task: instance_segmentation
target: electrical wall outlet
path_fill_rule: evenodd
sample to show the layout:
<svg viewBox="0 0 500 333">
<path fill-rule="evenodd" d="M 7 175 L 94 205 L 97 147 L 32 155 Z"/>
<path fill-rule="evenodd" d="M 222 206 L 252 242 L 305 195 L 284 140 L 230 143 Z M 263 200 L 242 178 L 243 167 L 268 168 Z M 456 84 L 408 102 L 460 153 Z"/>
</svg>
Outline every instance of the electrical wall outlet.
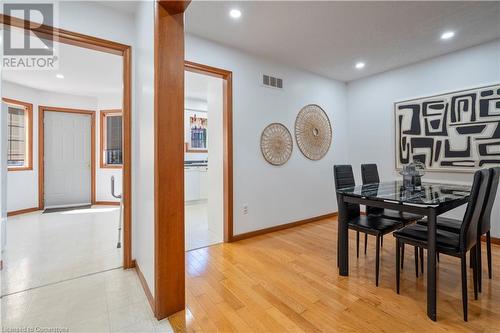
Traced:
<svg viewBox="0 0 500 333">
<path fill-rule="evenodd" d="M 248 213 L 248 206 L 246 205 L 244 205 L 242 211 L 244 215 L 247 215 Z"/>
</svg>

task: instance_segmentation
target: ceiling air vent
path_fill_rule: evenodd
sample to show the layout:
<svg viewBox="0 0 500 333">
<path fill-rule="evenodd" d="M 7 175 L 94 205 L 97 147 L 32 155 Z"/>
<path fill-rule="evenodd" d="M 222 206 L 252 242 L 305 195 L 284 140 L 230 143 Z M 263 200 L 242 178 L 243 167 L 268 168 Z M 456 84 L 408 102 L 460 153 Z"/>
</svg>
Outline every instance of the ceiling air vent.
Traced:
<svg viewBox="0 0 500 333">
<path fill-rule="evenodd" d="M 282 89 L 283 87 L 283 81 L 281 78 L 277 78 L 272 76 L 266 75 L 264 73 L 263 78 L 263 82 L 262 80 L 263 85 L 269 87 Z"/>
</svg>

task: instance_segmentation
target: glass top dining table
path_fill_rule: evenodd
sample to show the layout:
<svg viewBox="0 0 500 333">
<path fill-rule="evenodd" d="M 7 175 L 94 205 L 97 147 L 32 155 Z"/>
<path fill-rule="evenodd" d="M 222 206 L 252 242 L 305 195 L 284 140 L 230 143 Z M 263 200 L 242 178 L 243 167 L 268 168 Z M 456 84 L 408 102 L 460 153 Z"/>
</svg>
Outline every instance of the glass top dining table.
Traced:
<svg viewBox="0 0 500 333">
<path fill-rule="evenodd" d="M 402 181 L 390 181 L 337 189 L 338 219 L 338 259 L 339 275 L 348 277 L 348 251 L 349 245 L 347 212 L 349 204 L 358 204 L 427 216 L 427 314 L 430 319 L 436 321 L 436 315 L 436 228 L 437 216 L 468 202 L 471 187 L 466 185 L 423 182 L 419 188 L 405 188 Z"/>
<path fill-rule="evenodd" d="M 341 193 L 345 195 L 362 197 L 366 197 L 377 200 L 387 200 L 399 202 L 405 204 L 409 204 L 429 206 L 436 206 L 459 199 L 469 198 L 471 186 L 465 185 L 433 183 L 423 182 L 421 186 L 417 188 L 405 188 L 402 181 L 389 181 L 387 182 L 377 183 L 339 189 L 336 193 Z"/>
</svg>

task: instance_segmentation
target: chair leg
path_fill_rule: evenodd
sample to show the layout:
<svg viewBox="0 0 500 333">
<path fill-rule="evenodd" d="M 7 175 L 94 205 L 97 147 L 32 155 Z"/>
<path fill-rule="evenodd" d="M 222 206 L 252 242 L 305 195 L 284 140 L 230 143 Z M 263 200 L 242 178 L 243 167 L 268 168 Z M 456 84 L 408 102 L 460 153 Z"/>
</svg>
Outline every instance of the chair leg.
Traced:
<svg viewBox="0 0 500 333">
<path fill-rule="evenodd" d="M 359 257 L 359 238 L 360 236 L 359 231 L 356 231 L 356 248 L 357 246 L 356 253 L 358 259 Z"/>
<path fill-rule="evenodd" d="M 340 267 L 340 260 L 339 256 L 340 252 L 340 243 L 337 239 L 337 267 Z"/>
<path fill-rule="evenodd" d="M 473 265 L 473 283 L 474 295 L 474 299 L 477 300 L 478 298 L 478 286 L 477 275 L 478 277 L 477 268 L 477 249 L 475 245 L 470 251 L 470 253 Z"/>
<path fill-rule="evenodd" d="M 436 252 L 436 257 L 438 264 L 440 261 L 440 259 L 439 252 Z"/>
<path fill-rule="evenodd" d="M 369 235 L 365 233 L 364 249 L 364 253 L 366 256 L 367 250 L 367 236 Z"/>
<path fill-rule="evenodd" d="M 420 248 L 420 263 L 422 275 L 424 272 L 424 249 L 422 248 Z"/>
<path fill-rule="evenodd" d="M 414 252 L 415 268 L 416 277 L 418 278 L 419 274 L 419 268 L 418 264 L 419 258 L 418 260 L 419 254 L 419 248 L 415 246 L 414 248 L 415 254 Z"/>
<path fill-rule="evenodd" d="M 481 293 L 482 291 L 482 263 L 481 244 L 481 235 L 478 235 L 478 239 L 476 245 L 476 258 L 475 256 L 476 261 L 477 269 L 476 268 L 477 278 L 478 292 Z"/>
<path fill-rule="evenodd" d="M 400 290 L 400 253 L 402 253 L 401 245 L 398 239 L 396 239 L 396 284 L 397 294 L 399 294 Z M 404 248 L 404 243 L 402 244 L 403 248 Z"/>
<path fill-rule="evenodd" d="M 401 264 L 400 266 L 402 270 L 404 266 L 405 247 L 405 244 L 403 243 L 401 243 Z"/>
<path fill-rule="evenodd" d="M 489 279 L 492 279 L 492 265 L 491 246 L 491 237 L 490 232 L 489 230 L 486 234 L 487 255 L 488 267 L 488 273 Z"/>
<path fill-rule="evenodd" d="M 380 244 L 382 248 L 383 246 L 383 234 L 380 238 Z"/>
<path fill-rule="evenodd" d="M 461 271 L 462 289 L 462 293 L 463 311 L 463 315 L 464 321 L 468 321 L 468 317 L 467 302 L 468 302 L 467 297 L 467 271 L 466 258 L 466 254 L 464 253 L 461 257 Z"/>
<path fill-rule="evenodd" d="M 379 276 L 380 252 L 380 236 L 377 235 L 376 238 L 376 285 L 378 288 Z"/>
</svg>

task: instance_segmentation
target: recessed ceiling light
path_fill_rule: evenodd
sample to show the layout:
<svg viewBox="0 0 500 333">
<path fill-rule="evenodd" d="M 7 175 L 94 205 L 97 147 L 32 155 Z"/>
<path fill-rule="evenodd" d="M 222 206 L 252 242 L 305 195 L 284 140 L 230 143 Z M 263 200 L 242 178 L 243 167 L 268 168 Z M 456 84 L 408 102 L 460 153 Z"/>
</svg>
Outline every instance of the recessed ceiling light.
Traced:
<svg viewBox="0 0 500 333">
<path fill-rule="evenodd" d="M 355 68 L 357 69 L 361 69 L 365 67 L 365 63 L 363 62 L 359 62 L 355 64 Z"/>
<path fill-rule="evenodd" d="M 61 79 L 65 78 L 64 77 L 64 75 L 62 74 L 58 74 L 57 73 L 56 78 Z"/>
<path fill-rule="evenodd" d="M 233 10 L 230 10 L 229 14 L 231 18 L 236 19 L 240 18 L 242 14 L 240 10 L 236 9 L 231 9 Z"/>
<path fill-rule="evenodd" d="M 455 34 L 453 31 L 448 31 L 444 32 L 441 36 L 441 39 L 446 40 L 453 38 Z"/>
</svg>

